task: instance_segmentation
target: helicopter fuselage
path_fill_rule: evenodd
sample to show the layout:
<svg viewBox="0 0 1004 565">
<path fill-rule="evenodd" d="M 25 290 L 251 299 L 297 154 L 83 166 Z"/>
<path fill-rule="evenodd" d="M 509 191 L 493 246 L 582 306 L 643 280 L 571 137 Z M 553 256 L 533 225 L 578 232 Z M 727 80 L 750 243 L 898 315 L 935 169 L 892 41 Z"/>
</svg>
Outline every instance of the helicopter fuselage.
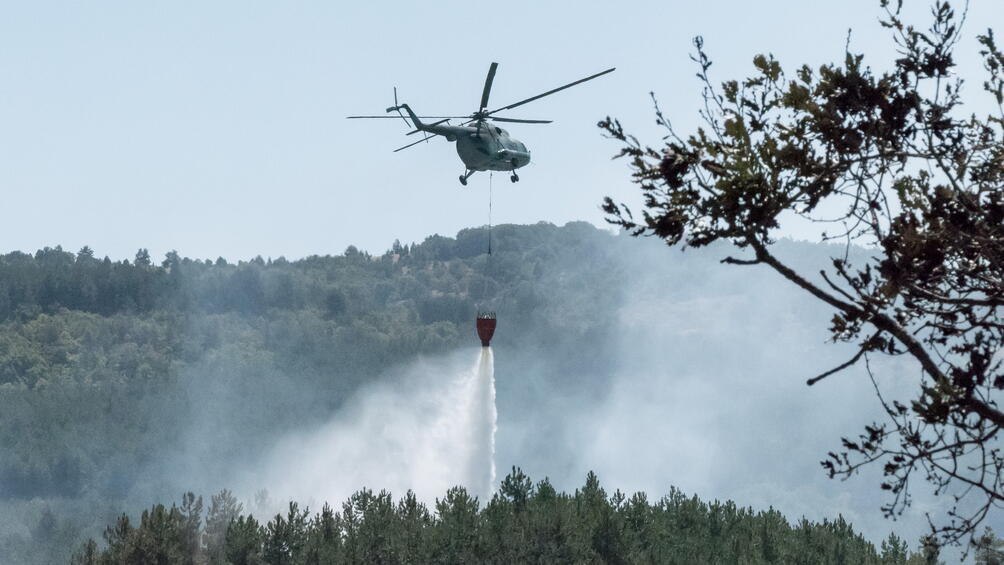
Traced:
<svg viewBox="0 0 1004 565">
<path fill-rule="evenodd" d="M 530 152 L 522 142 L 510 136 L 507 131 L 484 120 L 468 125 L 456 126 L 442 123 L 430 124 L 423 123 L 405 103 L 400 106 L 410 114 L 417 131 L 443 136 L 449 141 L 456 142 L 457 153 L 469 171 L 513 171 L 528 164 L 531 159 Z"/>
<path fill-rule="evenodd" d="M 463 127 L 472 131 L 457 134 L 456 139 L 456 149 L 459 156 L 469 170 L 513 171 L 528 164 L 531 158 L 530 153 L 523 143 L 511 137 L 504 129 L 488 124 L 484 124 L 479 128 Z"/>
</svg>

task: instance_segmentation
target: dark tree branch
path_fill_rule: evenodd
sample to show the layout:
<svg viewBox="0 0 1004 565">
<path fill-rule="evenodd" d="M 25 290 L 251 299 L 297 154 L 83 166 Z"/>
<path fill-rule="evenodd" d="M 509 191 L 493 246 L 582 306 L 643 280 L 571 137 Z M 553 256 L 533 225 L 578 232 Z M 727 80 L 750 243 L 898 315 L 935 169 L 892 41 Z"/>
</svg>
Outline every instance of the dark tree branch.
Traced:
<svg viewBox="0 0 1004 565">
<path fill-rule="evenodd" d="M 867 350 L 865 346 L 862 346 L 856 354 L 848 361 L 838 366 L 815 377 L 809 379 L 805 382 L 808 386 L 812 386 L 826 377 L 839 372 L 854 365 L 865 354 Z"/>
<path fill-rule="evenodd" d="M 859 55 L 847 52 L 844 63 L 802 68 L 789 80 L 772 57 L 756 56 L 754 76 L 741 81 L 726 81 L 717 89 L 709 77 L 710 62 L 701 40 L 695 41 L 706 124 L 688 137 L 677 135 L 657 107 L 657 121 L 669 131 L 664 150 L 645 147 L 609 119 L 601 125 L 623 145 L 644 196 L 643 220 L 634 220 L 626 208 L 608 200 L 604 208 L 614 222 L 636 235 L 654 235 L 672 244 L 699 248 L 723 240 L 754 252 L 753 260 L 728 256 L 720 262 L 735 265 L 763 264 L 835 310 L 831 331 L 834 341 L 851 341 L 869 326 L 874 331 L 851 360 L 806 382 L 810 385 L 865 358 L 869 376 L 868 353 L 911 356 L 920 365 L 915 398 L 887 401 L 874 386 L 892 425 L 867 426 L 858 441 L 844 440 L 844 450 L 823 462 L 831 477 L 848 477 L 863 465 L 882 461 L 893 501 L 882 508 L 892 516 L 909 504 L 909 489 L 915 473 L 956 501 L 947 525 L 932 528 L 940 541 L 955 542 L 972 533 L 985 513 L 961 515 L 956 511 L 965 497 L 981 497 L 990 505 L 1000 504 L 1004 495 L 1004 454 L 987 446 L 999 441 L 1004 418 L 998 402 L 1004 390 L 998 350 L 1004 349 L 1004 265 L 1004 119 L 995 116 L 962 118 L 961 82 L 952 78 L 961 25 L 947 1 L 935 0 L 931 26 L 923 31 L 901 20 L 899 8 L 879 0 L 886 12 L 881 24 L 891 30 L 899 55 L 890 71 L 876 75 Z M 811 221 L 843 223 L 844 260 L 834 262 L 833 276 L 822 270 L 823 285 L 816 285 L 770 252 L 773 236 L 788 212 Z M 978 37 L 989 78 L 983 86 L 1004 109 L 1004 57 L 990 31 Z M 852 241 L 875 245 L 870 262 L 855 271 L 847 261 Z"/>
<path fill-rule="evenodd" d="M 762 261 L 754 259 L 755 260 L 747 260 L 734 258 L 730 256 L 721 260 L 720 263 L 726 264 L 745 265 L 756 265 L 762 263 Z"/>
</svg>

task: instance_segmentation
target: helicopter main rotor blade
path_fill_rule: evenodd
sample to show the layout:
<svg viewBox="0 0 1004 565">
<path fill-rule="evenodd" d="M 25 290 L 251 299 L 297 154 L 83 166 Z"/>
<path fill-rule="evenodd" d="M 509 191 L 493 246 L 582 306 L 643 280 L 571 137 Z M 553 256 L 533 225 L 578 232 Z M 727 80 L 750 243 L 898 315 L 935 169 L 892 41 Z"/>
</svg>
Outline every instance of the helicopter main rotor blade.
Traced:
<svg viewBox="0 0 1004 565">
<path fill-rule="evenodd" d="M 346 119 L 399 119 L 398 116 L 390 115 L 366 115 L 362 116 L 347 116 Z M 468 114 L 464 116 L 417 116 L 421 119 L 466 119 L 470 117 Z"/>
<path fill-rule="evenodd" d="M 601 72 L 567 84 L 540 94 L 492 111 L 486 114 L 490 115 L 500 111 L 511 109 L 541 98 L 582 83 L 596 78 L 614 71 L 616 68 L 611 68 Z"/>
<path fill-rule="evenodd" d="M 494 121 L 503 122 L 521 123 L 536 124 L 543 124 L 552 123 L 552 120 L 544 120 L 522 119 L 507 118 L 501 117 L 495 117 L 493 116 L 488 118 Z"/>
<path fill-rule="evenodd" d="M 424 138 L 394 150 L 393 152 L 398 152 L 428 140 L 432 139 L 437 136 L 433 135 L 431 136 L 427 136 Z"/>
<path fill-rule="evenodd" d="M 483 112 L 487 107 L 491 89 L 495 74 L 498 66 L 498 62 L 492 62 L 489 69 L 484 86 L 480 106 L 479 112 Z"/>
</svg>

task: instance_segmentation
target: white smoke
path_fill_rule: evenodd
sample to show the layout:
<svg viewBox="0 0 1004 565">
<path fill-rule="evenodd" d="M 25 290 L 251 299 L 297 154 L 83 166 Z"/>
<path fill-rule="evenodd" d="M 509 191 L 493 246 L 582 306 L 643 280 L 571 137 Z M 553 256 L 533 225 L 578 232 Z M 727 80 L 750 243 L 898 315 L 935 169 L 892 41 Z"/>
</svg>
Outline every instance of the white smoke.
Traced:
<svg viewBox="0 0 1004 565">
<path fill-rule="evenodd" d="M 336 506 L 360 489 L 388 490 L 397 497 L 410 490 L 427 502 L 443 496 L 449 487 L 461 485 L 484 502 L 491 495 L 495 478 L 494 443 L 496 416 L 492 351 L 486 347 L 481 350 L 477 365 L 465 367 L 458 354 L 448 358 L 420 360 L 406 369 L 359 391 L 320 429 L 290 436 L 278 444 L 266 458 L 265 467 L 244 481 L 246 494 L 265 487 L 278 505 L 292 499 L 315 507 L 326 501 Z"/>
</svg>

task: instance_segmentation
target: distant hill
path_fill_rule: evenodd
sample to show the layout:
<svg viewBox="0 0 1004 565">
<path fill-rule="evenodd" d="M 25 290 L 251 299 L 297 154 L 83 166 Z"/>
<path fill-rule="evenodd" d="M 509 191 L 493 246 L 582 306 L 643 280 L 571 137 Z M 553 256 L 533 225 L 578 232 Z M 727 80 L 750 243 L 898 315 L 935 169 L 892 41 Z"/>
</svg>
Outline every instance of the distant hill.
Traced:
<svg viewBox="0 0 1004 565">
<path fill-rule="evenodd" d="M 414 359 L 477 346 L 473 318 L 480 308 L 499 312 L 497 373 L 507 379 L 499 392 L 501 435 L 506 439 L 506 418 L 538 426 L 538 439 L 520 441 L 526 457 L 569 459 L 558 405 L 589 405 L 609 395 L 626 325 L 642 333 L 669 310 L 638 308 L 638 295 L 681 302 L 712 296 L 736 296 L 737 288 L 773 279 L 765 271 L 724 269 L 714 253 L 673 252 L 653 241 L 643 242 L 580 223 L 494 227 L 492 256 L 487 256 L 487 230 L 467 228 L 453 237 L 431 236 L 421 243 L 395 246 L 380 256 L 349 249 L 338 255 L 229 262 L 192 260 L 171 252 L 159 263 L 141 249 L 132 262 L 100 259 L 87 247 L 74 254 L 57 248 L 0 254 L 0 554 L 27 555 L 40 564 L 52 556 L 28 552 L 29 547 L 47 546 L 61 559 L 86 536 L 96 536 L 124 510 L 134 510 L 187 489 L 199 490 L 226 480 L 234 469 L 252 465 L 261 450 L 286 433 L 324 422 L 363 385 Z M 811 300 L 781 286 L 772 298 L 786 312 L 800 311 L 785 331 L 803 334 L 816 326 L 802 319 L 801 311 L 812 311 Z M 800 265 L 820 260 L 820 246 L 782 242 L 781 250 Z M 655 264 L 657 276 L 638 276 Z M 677 346 L 695 337 L 683 332 Z"/>
</svg>

